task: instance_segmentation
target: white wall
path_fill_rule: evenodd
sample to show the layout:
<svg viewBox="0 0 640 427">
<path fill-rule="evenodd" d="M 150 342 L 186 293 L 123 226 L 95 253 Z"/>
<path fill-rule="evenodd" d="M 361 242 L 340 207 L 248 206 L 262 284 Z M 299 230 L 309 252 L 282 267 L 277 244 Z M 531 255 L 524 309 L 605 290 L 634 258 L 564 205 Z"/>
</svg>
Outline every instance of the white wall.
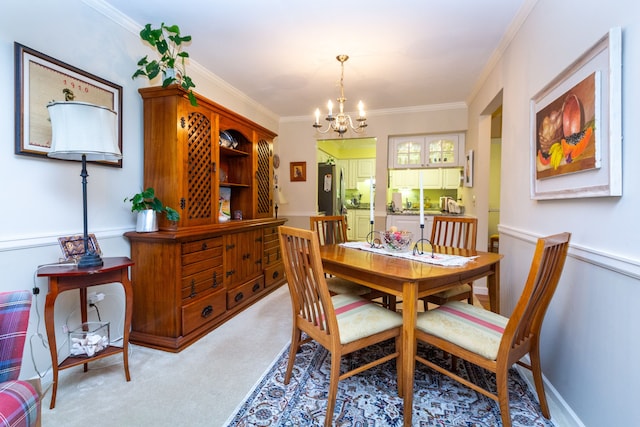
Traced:
<svg viewBox="0 0 640 427">
<path fill-rule="evenodd" d="M 636 386 L 640 378 L 640 367 L 635 361 L 640 350 L 640 342 L 635 331 L 640 321 L 640 279 L 640 234 L 634 226 L 640 206 L 640 171 L 636 165 L 640 152 L 638 122 L 640 108 L 638 76 L 640 72 L 640 4 L 635 0 L 615 0 L 607 2 L 592 0 L 539 0 L 497 65 L 469 106 L 468 148 L 482 146 L 486 137 L 481 130 L 485 109 L 503 89 L 502 183 L 501 187 L 500 250 L 505 254 L 501 274 L 503 312 L 509 315 L 522 288 L 531 259 L 535 238 L 556 232 L 567 231 L 573 233 L 569 257 L 559 286 L 543 325 L 542 348 L 543 371 L 547 379 L 577 415 L 575 422 L 590 426 L 623 426 L 640 425 Z M 623 136 L 623 197 L 535 201 L 530 199 L 529 102 L 534 95 L 614 26 L 623 28 L 623 99 L 622 114 Z"/>
<path fill-rule="evenodd" d="M 82 233 L 82 203 L 80 163 L 14 155 L 14 41 L 117 84 L 123 87 L 123 169 L 92 164 L 88 165 L 88 207 L 89 231 L 95 233 L 105 256 L 128 256 L 130 252 L 128 241 L 121 235 L 134 228 L 134 219 L 123 199 L 139 191 L 143 185 L 142 134 L 142 101 L 136 89 L 150 85 L 146 79 L 131 80 L 138 58 L 154 52 L 139 39 L 138 33 L 143 23 L 136 24 L 107 8 L 98 0 L 8 0 L 0 14 L 0 71 L 5 77 L 0 82 L 0 140 L 0 177 L 3 206 L 0 224 L 0 269 L 3 273 L 0 290 L 32 289 L 36 284 L 42 291 L 35 299 L 29 333 L 32 338 L 37 368 L 42 373 L 50 366 L 50 357 L 39 336 L 45 337 L 43 310 L 47 286 L 46 280 L 33 278 L 36 266 L 57 261 L 61 255 L 57 237 Z M 189 71 L 197 85 L 196 91 L 268 128 L 277 132 L 278 118 L 192 61 Z M 66 349 L 61 326 L 69 320 L 70 325 L 78 319 L 76 291 L 59 297 L 55 310 L 58 347 L 64 355 Z M 112 321 L 112 339 L 121 329 L 122 303 L 121 286 L 104 287 L 107 296 L 100 308 L 102 319 Z M 26 378 L 34 376 L 36 372 L 27 346 L 21 375 Z"/>
</svg>

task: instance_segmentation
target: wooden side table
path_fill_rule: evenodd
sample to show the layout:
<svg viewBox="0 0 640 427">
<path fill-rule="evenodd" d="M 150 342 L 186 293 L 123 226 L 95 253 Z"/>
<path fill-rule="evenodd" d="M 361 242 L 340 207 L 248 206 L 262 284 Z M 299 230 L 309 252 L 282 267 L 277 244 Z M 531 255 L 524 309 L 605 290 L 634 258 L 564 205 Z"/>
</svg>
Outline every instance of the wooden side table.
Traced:
<svg viewBox="0 0 640 427">
<path fill-rule="evenodd" d="M 128 365 L 128 354 L 129 334 L 131 322 L 133 294 L 128 268 L 134 264 L 128 257 L 103 258 L 104 266 L 97 267 L 79 268 L 73 265 L 58 265 L 43 267 L 38 272 L 38 277 L 48 277 L 49 285 L 44 311 L 46 328 L 52 362 L 53 379 L 50 409 L 55 407 L 59 371 L 83 364 L 85 373 L 88 368 L 88 362 L 122 353 L 123 357 L 126 380 L 130 382 L 130 375 Z M 99 353 L 91 357 L 78 357 L 70 356 L 58 364 L 58 359 L 55 330 L 54 313 L 55 300 L 60 293 L 65 291 L 79 289 L 80 294 L 81 316 L 83 323 L 87 321 L 87 288 L 91 286 L 112 283 L 122 283 L 125 295 L 125 315 L 124 320 L 123 343 L 122 347 L 110 345 Z"/>
</svg>

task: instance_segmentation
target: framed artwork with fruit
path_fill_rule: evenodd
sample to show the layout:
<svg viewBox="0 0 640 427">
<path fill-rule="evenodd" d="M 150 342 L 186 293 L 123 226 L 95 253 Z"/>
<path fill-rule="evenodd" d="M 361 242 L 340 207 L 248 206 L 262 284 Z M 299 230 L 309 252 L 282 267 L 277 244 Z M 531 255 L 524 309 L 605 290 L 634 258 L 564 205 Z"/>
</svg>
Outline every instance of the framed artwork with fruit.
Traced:
<svg viewBox="0 0 640 427">
<path fill-rule="evenodd" d="M 614 28 L 598 41 L 593 47 L 583 54 L 531 99 L 531 199 L 549 199 L 614 196 L 622 196 L 621 152 L 621 28 Z"/>
</svg>

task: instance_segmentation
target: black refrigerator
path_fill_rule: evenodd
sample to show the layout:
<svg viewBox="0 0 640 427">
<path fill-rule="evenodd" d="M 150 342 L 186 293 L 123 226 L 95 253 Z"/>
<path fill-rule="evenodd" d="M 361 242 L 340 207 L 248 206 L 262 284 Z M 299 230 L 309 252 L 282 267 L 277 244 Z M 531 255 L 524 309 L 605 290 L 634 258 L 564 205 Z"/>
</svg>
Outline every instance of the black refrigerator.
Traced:
<svg viewBox="0 0 640 427">
<path fill-rule="evenodd" d="M 339 168 L 334 165 L 323 163 L 318 163 L 318 214 L 323 214 L 328 216 L 333 215 L 344 215 L 346 212 L 346 207 L 344 204 L 345 195 L 344 194 L 344 177 L 342 168 Z"/>
</svg>

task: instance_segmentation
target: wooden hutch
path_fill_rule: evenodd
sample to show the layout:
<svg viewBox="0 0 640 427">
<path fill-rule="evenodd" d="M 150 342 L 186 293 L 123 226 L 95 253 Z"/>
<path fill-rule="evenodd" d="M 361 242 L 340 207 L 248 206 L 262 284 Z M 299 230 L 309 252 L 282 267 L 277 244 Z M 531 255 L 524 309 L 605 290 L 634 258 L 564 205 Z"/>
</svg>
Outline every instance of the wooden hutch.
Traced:
<svg viewBox="0 0 640 427">
<path fill-rule="evenodd" d="M 153 187 L 163 204 L 176 208 L 181 216 L 176 229 L 171 231 L 164 215 L 159 216 L 160 231 L 149 233 L 126 232 L 125 236 L 131 241 L 133 297 L 132 331 L 129 337 L 132 343 L 174 352 L 181 350 L 285 282 L 276 228 L 286 220 L 273 218 L 272 187 L 273 165 L 272 161 L 274 133 L 197 94 L 198 106 L 191 106 L 185 91 L 176 85 L 167 88 L 155 87 L 140 89 L 144 105 L 144 188 Z M 242 211 L 242 220 L 219 221 L 219 203 L 222 188 L 229 189 L 231 212 Z M 220 144 L 220 132 L 232 137 L 233 147 L 227 147 Z"/>
</svg>

